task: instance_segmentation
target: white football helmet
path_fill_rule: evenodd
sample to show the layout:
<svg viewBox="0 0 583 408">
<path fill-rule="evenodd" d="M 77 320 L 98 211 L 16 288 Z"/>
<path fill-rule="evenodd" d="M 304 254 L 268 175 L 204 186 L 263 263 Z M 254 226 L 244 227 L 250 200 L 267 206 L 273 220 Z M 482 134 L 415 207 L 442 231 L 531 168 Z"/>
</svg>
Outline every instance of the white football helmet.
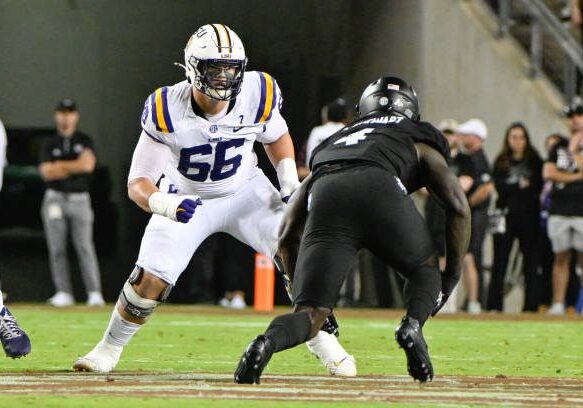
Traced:
<svg viewBox="0 0 583 408">
<path fill-rule="evenodd" d="M 240 91 L 247 61 L 243 44 L 237 34 L 224 24 L 208 24 L 199 28 L 190 38 L 184 51 L 186 76 L 195 89 L 214 99 L 223 101 L 235 98 Z"/>
</svg>

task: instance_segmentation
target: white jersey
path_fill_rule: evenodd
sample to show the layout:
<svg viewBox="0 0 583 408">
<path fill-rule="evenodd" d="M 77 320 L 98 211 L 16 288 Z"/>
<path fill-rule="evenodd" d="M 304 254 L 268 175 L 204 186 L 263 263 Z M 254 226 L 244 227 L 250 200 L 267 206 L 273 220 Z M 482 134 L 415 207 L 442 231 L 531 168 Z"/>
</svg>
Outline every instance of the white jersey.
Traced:
<svg viewBox="0 0 583 408">
<path fill-rule="evenodd" d="M 317 146 L 323 141 L 341 129 L 346 125 L 340 122 L 327 122 L 327 123 L 313 128 L 308 138 L 306 149 L 306 154 L 305 163 L 307 167 L 312 154 L 312 153 Z"/>
<path fill-rule="evenodd" d="M 274 78 L 263 72 L 250 71 L 245 73 L 240 94 L 230 102 L 226 115 L 218 120 L 209 121 L 194 103 L 191 84 L 185 80 L 172 86 L 159 88 L 146 99 L 141 121 L 144 132 L 153 139 L 168 146 L 171 152 L 170 158 L 165 174 L 180 194 L 196 194 L 204 199 L 229 195 L 235 192 L 250 178 L 256 174 L 257 159 L 253 149 L 253 142 L 272 143 L 289 130 L 280 112 L 282 101 L 281 92 Z"/>
</svg>

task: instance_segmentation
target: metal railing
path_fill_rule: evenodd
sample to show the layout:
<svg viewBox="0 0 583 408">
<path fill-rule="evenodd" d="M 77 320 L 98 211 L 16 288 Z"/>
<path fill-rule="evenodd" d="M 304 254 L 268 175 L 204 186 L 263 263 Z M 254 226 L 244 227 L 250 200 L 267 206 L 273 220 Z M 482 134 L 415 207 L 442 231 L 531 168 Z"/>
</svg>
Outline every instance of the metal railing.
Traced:
<svg viewBox="0 0 583 408">
<path fill-rule="evenodd" d="M 555 44 L 562 49 L 565 59 L 563 66 L 563 90 L 565 101 L 570 101 L 575 95 L 577 91 L 577 69 L 583 73 L 583 47 L 542 0 L 514 0 L 520 2 L 523 9 L 527 11 L 530 23 L 530 67 L 528 73 L 531 77 L 535 77 L 542 71 L 543 63 L 543 33 L 548 34 Z M 513 0 L 499 0 L 498 5 L 498 15 L 499 21 L 498 36 L 503 37 L 509 34 L 512 17 L 511 7 Z"/>
</svg>

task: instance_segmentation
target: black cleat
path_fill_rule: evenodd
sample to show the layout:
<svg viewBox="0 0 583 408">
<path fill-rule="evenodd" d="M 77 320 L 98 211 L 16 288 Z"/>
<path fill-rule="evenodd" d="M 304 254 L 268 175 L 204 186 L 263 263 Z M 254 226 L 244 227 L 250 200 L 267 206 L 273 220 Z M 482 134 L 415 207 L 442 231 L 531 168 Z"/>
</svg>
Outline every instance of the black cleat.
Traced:
<svg viewBox="0 0 583 408">
<path fill-rule="evenodd" d="M 428 348 L 423 336 L 421 328 L 417 320 L 407 316 L 405 316 L 402 320 L 400 325 L 395 329 L 395 338 L 400 347 L 405 351 L 407 359 L 407 366 L 409 374 L 416 380 L 422 382 L 431 381 L 433 378 L 433 367 L 428 352 Z"/>
<path fill-rule="evenodd" d="M 234 375 L 234 379 L 235 383 L 246 384 L 260 384 L 260 377 L 263 371 L 273 354 L 273 347 L 270 340 L 263 335 L 259 335 L 249 344 L 242 356 Z"/>
</svg>

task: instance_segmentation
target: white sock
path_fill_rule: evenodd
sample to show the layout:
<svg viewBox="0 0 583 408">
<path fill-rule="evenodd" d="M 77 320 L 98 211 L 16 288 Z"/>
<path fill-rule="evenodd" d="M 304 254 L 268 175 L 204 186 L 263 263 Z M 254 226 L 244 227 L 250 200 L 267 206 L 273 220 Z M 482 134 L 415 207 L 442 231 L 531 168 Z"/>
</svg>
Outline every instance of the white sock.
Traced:
<svg viewBox="0 0 583 408">
<path fill-rule="evenodd" d="M 107 329 L 103 340 L 107 343 L 116 346 L 123 346 L 127 345 L 135 333 L 139 330 L 142 325 L 130 322 L 126 320 L 121 316 L 116 307 L 115 306 Z"/>
</svg>

